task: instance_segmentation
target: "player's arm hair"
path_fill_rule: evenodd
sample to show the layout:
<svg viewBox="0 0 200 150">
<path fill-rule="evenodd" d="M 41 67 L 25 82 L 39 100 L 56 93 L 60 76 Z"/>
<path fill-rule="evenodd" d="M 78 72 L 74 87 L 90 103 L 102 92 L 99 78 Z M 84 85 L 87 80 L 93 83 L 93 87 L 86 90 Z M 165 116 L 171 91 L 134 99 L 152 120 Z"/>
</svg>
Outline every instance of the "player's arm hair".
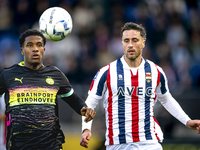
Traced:
<svg viewBox="0 0 200 150">
<path fill-rule="evenodd" d="M 63 97 L 62 99 L 72 108 L 80 115 L 81 115 L 81 110 L 83 107 L 87 107 L 87 106 L 83 99 L 82 99 L 74 92 L 71 96 L 67 97 Z"/>
</svg>

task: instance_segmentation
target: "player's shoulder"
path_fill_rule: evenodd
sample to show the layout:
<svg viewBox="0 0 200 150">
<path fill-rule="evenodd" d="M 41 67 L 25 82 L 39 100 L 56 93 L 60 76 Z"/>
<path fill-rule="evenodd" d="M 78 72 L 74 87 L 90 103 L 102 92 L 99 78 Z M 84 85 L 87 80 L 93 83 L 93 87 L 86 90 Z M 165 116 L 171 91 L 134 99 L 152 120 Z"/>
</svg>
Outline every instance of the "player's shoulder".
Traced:
<svg viewBox="0 0 200 150">
<path fill-rule="evenodd" d="M 104 74 L 107 70 L 108 72 L 108 70 L 110 67 L 110 66 L 117 63 L 117 60 L 115 60 L 106 65 L 100 68 L 98 72 L 100 72 L 100 74 Z"/>
<path fill-rule="evenodd" d="M 18 64 L 15 64 L 9 67 L 5 67 L 1 69 L 1 72 L 9 72 L 15 70 L 17 70 L 18 66 Z"/>
<path fill-rule="evenodd" d="M 152 61 L 147 59 L 145 59 L 146 62 L 150 64 L 150 66 L 155 68 L 161 72 L 163 72 L 163 71 L 162 67 L 161 67 Z"/>
<path fill-rule="evenodd" d="M 110 65 L 118 63 L 117 62 L 117 60 L 115 60 L 106 65 L 101 68 L 102 69 L 108 69 Z"/>
<path fill-rule="evenodd" d="M 53 66 L 48 65 L 44 67 L 45 72 L 46 71 L 50 71 L 55 72 L 63 73 L 58 67 L 54 66 Z"/>
<path fill-rule="evenodd" d="M 151 66 L 160 67 L 161 69 L 161 67 L 157 65 L 157 64 L 150 60 L 146 59 L 144 59 L 146 63 L 150 64 Z"/>
<path fill-rule="evenodd" d="M 60 69 L 59 68 L 55 66 L 48 65 L 44 67 L 46 68 L 44 69 L 51 70 L 55 70 L 60 71 Z"/>
<path fill-rule="evenodd" d="M 146 59 L 144 59 L 145 62 L 150 64 L 151 65 L 159 66 L 157 64 L 150 60 Z"/>
<path fill-rule="evenodd" d="M 111 63 L 108 64 L 99 69 L 99 72 L 106 72 L 108 70 Z"/>
</svg>

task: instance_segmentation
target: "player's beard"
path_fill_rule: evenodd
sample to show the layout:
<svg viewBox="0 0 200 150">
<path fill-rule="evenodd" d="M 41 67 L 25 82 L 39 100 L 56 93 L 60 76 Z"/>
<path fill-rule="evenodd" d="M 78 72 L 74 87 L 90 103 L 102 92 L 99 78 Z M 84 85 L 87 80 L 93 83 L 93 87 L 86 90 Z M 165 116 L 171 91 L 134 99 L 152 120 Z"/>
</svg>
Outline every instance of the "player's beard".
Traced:
<svg viewBox="0 0 200 150">
<path fill-rule="evenodd" d="M 42 64 L 43 57 L 41 56 L 40 55 L 38 59 L 33 59 L 30 61 L 31 65 L 32 66 L 34 67 L 32 68 L 37 68 L 38 66 Z"/>
<path fill-rule="evenodd" d="M 140 55 L 141 57 L 142 50 L 137 50 L 139 51 L 135 51 L 135 55 L 131 55 L 127 52 L 128 53 L 125 53 L 126 58 L 130 60 L 131 61 L 135 61 Z"/>
<path fill-rule="evenodd" d="M 32 66 L 34 68 L 39 68 L 37 67 L 41 65 L 39 64 L 42 64 L 41 58 L 36 60 L 32 60 L 29 62 L 30 66 Z"/>
<path fill-rule="evenodd" d="M 35 68 L 41 63 L 32 63 L 33 68 Z"/>
</svg>

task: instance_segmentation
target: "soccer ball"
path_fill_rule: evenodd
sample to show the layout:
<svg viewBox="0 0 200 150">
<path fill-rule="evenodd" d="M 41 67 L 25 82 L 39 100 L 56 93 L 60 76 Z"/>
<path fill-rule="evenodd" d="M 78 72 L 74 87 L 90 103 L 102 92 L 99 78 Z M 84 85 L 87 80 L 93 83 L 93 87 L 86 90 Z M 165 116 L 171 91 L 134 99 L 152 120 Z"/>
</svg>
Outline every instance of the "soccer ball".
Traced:
<svg viewBox="0 0 200 150">
<path fill-rule="evenodd" d="M 40 17 L 39 22 L 39 28 L 41 32 L 44 36 L 46 38 L 52 41 L 59 41 L 67 37 L 68 35 L 72 30 L 73 25 L 72 23 L 72 19 L 69 13 L 64 9 L 60 7 L 52 7 L 45 10 Z"/>
</svg>

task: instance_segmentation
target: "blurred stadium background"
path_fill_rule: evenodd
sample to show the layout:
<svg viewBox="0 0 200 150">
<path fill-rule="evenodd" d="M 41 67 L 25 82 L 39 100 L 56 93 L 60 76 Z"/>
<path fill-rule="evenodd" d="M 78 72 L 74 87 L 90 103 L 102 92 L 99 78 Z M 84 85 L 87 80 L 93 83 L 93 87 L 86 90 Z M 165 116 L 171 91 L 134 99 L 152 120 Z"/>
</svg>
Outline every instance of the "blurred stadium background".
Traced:
<svg viewBox="0 0 200 150">
<path fill-rule="evenodd" d="M 23 60 L 18 42 L 18 38 L 23 31 L 29 28 L 38 28 L 38 21 L 40 16 L 44 10 L 50 7 L 57 6 L 65 8 L 71 15 L 73 20 L 73 29 L 71 34 L 65 40 L 58 42 L 47 41 L 44 64 L 55 65 L 65 73 L 75 90 L 81 97 L 85 99 L 91 82 L 98 69 L 121 56 L 123 52 L 121 44 L 120 31 L 121 26 L 126 22 L 135 22 L 141 24 L 146 28 L 147 34 L 147 38 L 146 45 L 143 51 L 143 57 L 151 60 L 163 68 L 168 78 L 169 86 L 172 94 L 180 104 L 187 114 L 193 119 L 200 119 L 200 95 L 199 97 L 200 89 L 200 0 L 105 0 L 0 0 L 0 68 L 8 67 Z M 165 139 L 163 143 L 164 150 L 200 150 L 200 135 L 195 131 L 191 131 L 175 119 L 158 103 L 155 105 L 155 115 L 163 130 Z M 60 118 L 61 126 L 65 133 L 67 142 L 63 145 L 65 150 L 86 149 L 80 147 L 79 143 L 81 135 L 81 117 L 74 112 L 67 104 L 60 100 Z M 101 101 L 96 110 L 97 114 L 92 129 L 93 137 L 90 142 L 90 146 L 88 150 L 104 150 L 104 133 L 105 129 L 104 114 Z"/>
</svg>

